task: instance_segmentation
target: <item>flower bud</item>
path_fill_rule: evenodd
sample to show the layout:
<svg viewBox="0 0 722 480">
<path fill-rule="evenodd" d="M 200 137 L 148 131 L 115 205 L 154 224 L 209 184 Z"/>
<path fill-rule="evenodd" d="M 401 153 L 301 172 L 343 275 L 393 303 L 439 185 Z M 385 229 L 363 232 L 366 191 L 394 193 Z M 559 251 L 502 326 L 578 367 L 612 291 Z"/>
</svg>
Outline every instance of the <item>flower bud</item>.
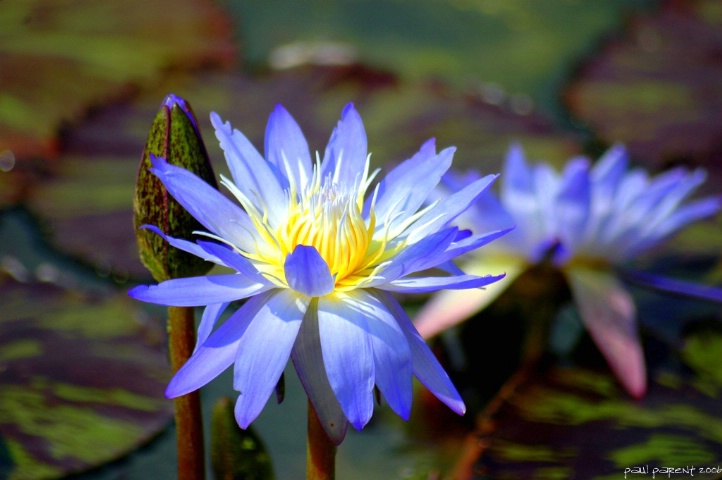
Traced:
<svg viewBox="0 0 722 480">
<path fill-rule="evenodd" d="M 244 430 L 239 427 L 234 416 L 234 404 L 228 397 L 221 397 L 213 407 L 211 422 L 211 464 L 215 479 L 230 480 L 242 479 L 249 480 L 270 480 L 274 478 L 271 460 L 261 440 L 251 428 Z"/>
<path fill-rule="evenodd" d="M 151 171 L 151 155 L 165 158 L 168 163 L 179 166 L 191 171 L 217 189 L 217 183 L 195 117 L 189 104 L 184 99 L 170 93 L 163 102 L 152 124 L 139 167 L 134 200 L 134 222 L 141 261 L 149 270 L 156 281 L 162 281 L 174 278 L 203 275 L 209 271 L 212 265 L 195 256 L 172 247 L 158 235 L 149 230 L 139 228 L 146 224 L 156 226 L 165 234 L 175 238 L 191 239 L 192 232 L 203 228 L 167 191 L 161 182 Z"/>
</svg>

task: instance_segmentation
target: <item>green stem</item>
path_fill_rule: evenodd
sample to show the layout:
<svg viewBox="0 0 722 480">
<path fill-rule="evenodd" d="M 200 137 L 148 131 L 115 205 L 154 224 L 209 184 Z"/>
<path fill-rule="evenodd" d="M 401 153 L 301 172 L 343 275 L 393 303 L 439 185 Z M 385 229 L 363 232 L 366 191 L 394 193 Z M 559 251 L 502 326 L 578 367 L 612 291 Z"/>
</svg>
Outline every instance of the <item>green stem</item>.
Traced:
<svg viewBox="0 0 722 480">
<path fill-rule="evenodd" d="M 336 445 L 331 441 L 322 425 L 312 404 L 309 399 L 308 406 L 307 459 L 307 480 L 335 480 L 335 463 Z"/>
<path fill-rule="evenodd" d="M 176 398 L 174 403 L 177 441 L 178 465 L 178 480 L 203 480 L 205 476 L 203 432 L 199 390 Z M 169 346 L 171 365 L 174 374 L 186 362 L 193 352 L 195 341 L 195 326 L 193 309 L 188 307 L 168 307 Z"/>
</svg>

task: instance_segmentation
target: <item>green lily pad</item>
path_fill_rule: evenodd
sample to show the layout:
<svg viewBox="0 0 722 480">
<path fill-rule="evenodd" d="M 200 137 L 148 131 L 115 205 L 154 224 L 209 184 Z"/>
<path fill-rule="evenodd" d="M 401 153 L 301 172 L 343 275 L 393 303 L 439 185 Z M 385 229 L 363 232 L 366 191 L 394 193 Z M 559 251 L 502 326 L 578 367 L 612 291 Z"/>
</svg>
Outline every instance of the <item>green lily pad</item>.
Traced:
<svg viewBox="0 0 722 480">
<path fill-rule="evenodd" d="M 720 144 L 722 136 L 722 84 L 719 80 L 722 72 L 719 54 L 722 43 L 722 9 L 716 0 L 696 0 L 685 2 L 665 2 L 659 12 L 651 16 L 639 16 L 632 21 L 623 35 L 604 44 L 601 50 L 580 68 L 578 77 L 565 89 L 564 98 L 573 116 L 590 126 L 605 143 L 620 142 L 626 143 L 635 159 L 658 168 L 677 163 L 703 165 L 719 173 Z"/>
<path fill-rule="evenodd" d="M 213 2 L 202 0 L 163 1 L 151 3 L 135 0 L 97 2 L 84 0 L 67 4 L 44 0 L 6 0 L 0 3 L 0 51 L 3 67 L 0 71 L 0 145 L 13 151 L 18 159 L 55 156 L 60 148 L 58 133 L 62 124 L 75 121 L 92 106 L 127 95 L 131 86 L 156 82 L 167 68 L 181 66 L 185 68 L 209 64 L 228 65 L 234 61 L 235 50 L 230 41 L 230 28 L 226 17 Z"/>
<path fill-rule="evenodd" d="M 10 480 L 59 478 L 119 458 L 148 440 L 166 426 L 172 414 L 172 403 L 164 398 L 163 392 L 169 371 L 163 349 L 164 331 L 126 297 L 121 295 L 89 297 L 70 292 L 49 284 L 22 284 L 1 276 L 0 302 L 3 306 L 3 314 L 0 318 L 0 471 L 0 477 Z"/>
<path fill-rule="evenodd" d="M 559 83 L 568 70 L 568 64 L 592 46 L 599 36 L 631 10 L 650 7 L 655 2 L 647 0 L 610 0 L 595 3 L 592 9 L 587 3 L 564 0 L 463 0 L 369 1 L 341 0 L 306 4 L 275 0 L 267 1 L 262 8 L 253 3 L 224 0 L 227 9 L 238 19 L 238 37 L 242 39 L 247 62 L 256 65 L 271 65 L 278 68 L 305 62 L 330 62 L 353 58 L 362 63 L 393 72 L 405 81 L 416 82 L 438 79 L 457 88 L 481 93 L 491 101 L 511 104 L 523 109 L 539 104 L 547 111 L 556 109 L 556 94 Z"/>
</svg>

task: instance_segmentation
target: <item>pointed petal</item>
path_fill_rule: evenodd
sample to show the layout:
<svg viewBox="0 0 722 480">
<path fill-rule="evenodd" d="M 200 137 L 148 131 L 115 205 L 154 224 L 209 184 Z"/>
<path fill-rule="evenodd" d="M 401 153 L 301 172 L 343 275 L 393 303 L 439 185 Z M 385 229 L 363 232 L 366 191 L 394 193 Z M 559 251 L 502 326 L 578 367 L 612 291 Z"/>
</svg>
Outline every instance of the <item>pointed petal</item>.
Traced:
<svg viewBox="0 0 722 480">
<path fill-rule="evenodd" d="M 391 295 L 385 292 L 379 292 L 380 297 L 387 309 L 397 321 L 408 341 L 412 357 L 414 374 L 424 386 L 441 401 L 459 415 L 463 415 L 466 410 L 464 403 L 449 377 L 432 352 L 416 330 L 403 309 Z"/>
<path fill-rule="evenodd" d="M 224 123 L 216 113 L 211 112 L 211 121 L 216 131 L 216 136 L 224 153 L 235 184 L 255 205 L 260 212 L 267 211 L 269 216 L 269 222 L 275 226 L 281 219 L 285 209 L 285 197 L 282 186 L 279 181 L 280 172 L 274 172 L 272 165 L 263 158 L 247 138 L 239 131 L 231 128 L 229 121 Z"/>
<path fill-rule="evenodd" d="M 252 262 L 238 252 L 225 245 L 204 241 L 198 241 L 198 245 L 206 252 L 212 256 L 219 259 L 223 265 L 234 269 L 251 280 L 261 284 L 271 284 L 257 269 Z"/>
<path fill-rule="evenodd" d="M 272 287 L 267 284 L 260 284 L 243 275 L 235 274 L 181 278 L 168 280 L 155 285 L 140 285 L 130 290 L 127 295 L 138 300 L 168 306 L 202 306 L 210 304 L 227 302 L 241 299 L 256 295 Z"/>
<path fill-rule="evenodd" d="M 589 173 L 589 162 L 585 159 L 577 159 L 568 163 L 564 171 L 559 191 L 554 201 L 554 221 L 559 239 L 564 247 L 563 252 L 570 255 L 582 239 L 590 214 L 591 197 Z M 560 258 L 558 263 L 565 264 L 568 258 Z"/>
<path fill-rule="evenodd" d="M 454 223 L 463 228 L 469 228 L 474 232 L 496 231 L 513 227 L 516 223 L 510 214 L 506 210 L 492 190 L 488 189 L 482 193 L 468 210 L 459 215 Z M 439 198 L 460 190 L 481 178 L 481 174 L 473 169 L 462 174 L 454 170 L 448 170 L 442 179 L 442 187 L 434 191 L 443 193 Z"/>
<path fill-rule="evenodd" d="M 246 428 L 260 413 L 274 390 L 287 363 L 309 301 L 289 289 L 278 289 L 258 311 L 239 341 L 234 369 L 234 388 L 240 392 L 235 411 L 237 421 L 242 428 Z"/>
<path fill-rule="evenodd" d="M 474 182 L 460 191 L 454 193 L 443 199 L 428 211 L 409 228 L 408 242 L 413 243 L 447 226 L 462 213 L 469 208 L 490 185 L 494 182 L 498 175 L 488 175 Z"/>
<path fill-rule="evenodd" d="M 314 247 L 298 245 L 291 254 L 287 255 L 284 266 L 286 279 L 290 288 L 310 297 L 323 296 L 333 291 L 335 282 L 325 261 Z"/>
<path fill-rule="evenodd" d="M 367 320 L 364 314 L 357 309 L 354 300 L 347 294 L 338 293 L 318 298 L 318 319 L 323 358 L 329 382 L 347 418 L 355 428 L 360 429 L 369 421 L 373 412 L 374 367 L 372 346 L 369 339 Z"/>
<path fill-rule="evenodd" d="M 424 277 L 402 278 L 376 287 L 388 291 L 407 293 L 425 293 L 434 292 L 443 289 L 469 289 L 483 287 L 498 281 L 505 277 L 505 273 L 500 275 L 486 275 L 482 277 L 471 275 L 440 277 Z"/>
<path fill-rule="evenodd" d="M 660 292 L 669 293 L 686 297 L 718 303 L 722 303 L 722 288 L 712 287 L 684 281 L 676 280 L 639 271 L 625 270 L 621 270 L 621 275 L 623 280 L 634 284 Z"/>
<path fill-rule="evenodd" d="M 179 249 L 192 254 L 210 262 L 223 265 L 223 262 L 217 257 L 203 250 L 198 244 L 185 240 L 172 237 L 162 232 L 158 227 L 151 225 L 144 225 L 139 228 L 151 230 L 162 238 L 172 246 Z"/>
<path fill-rule="evenodd" d="M 583 322 L 595 342 L 619 380 L 630 395 L 636 398 L 644 396 L 646 389 L 646 370 L 644 357 L 637 331 L 636 318 L 636 308 L 630 295 L 610 272 L 580 268 L 569 268 L 564 271 Z"/>
<path fill-rule="evenodd" d="M 354 292 L 354 299 L 363 311 L 367 319 L 368 331 L 373 351 L 374 362 L 375 382 L 392 410 L 405 420 L 409 419 L 412 402 L 412 358 L 408 342 L 397 321 L 380 300 L 374 290 L 366 291 L 358 290 Z"/>
<path fill-rule="evenodd" d="M 415 156 L 400 165 L 389 173 L 380 185 L 375 211 L 379 223 L 379 228 L 385 228 L 385 220 L 391 215 L 391 229 L 401 224 L 418 211 L 432 191 L 439 183 L 443 174 L 448 170 L 451 165 L 455 148 L 448 148 L 437 154 L 425 146 Z"/>
<path fill-rule="evenodd" d="M 377 217 L 383 220 L 393 205 L 386 196 L 387 194 L 391 195 L 403 184 L 403 180 L 413 174 L 415 169 L 419 169 L 421 165 L 426 165 L 429 159 L 436 156 L 435 139 L 431 138 L 424 143 L 417 152 L 411 158 L 404 161 L 389 172 L 379 183 L 376 207 Z M 372 199 L 370 196 L 365 203 L 363 212 L 364 218 L 368 218 Z"/>
<path fill-rule="evenodd" d="M 361 118 L 351 102 L 342 111 L 341 118 L 333 132 L 327 146 L 322 163 L 322 177 L 331 174 L 337 181 L 339 185 L 351 187 L 357 180 L 357 175 L 364 170 L 367 158 L 367 138 Z"/>
<path fill-rule="evenodd" d="M 523 151 L 519 144 L 512 144 L 509 148 L 505 157 L 503 169 L 504 174 L 501 179 L 500 199 L 502 203 L 509 211 L 514 218 L 519 220 L 518 213 L 528 211 L 534 199 L 534 177 L 533 170 L 527 165 Z"/>
<path fill-rule="evenodd" d="M 466 253 L 471 252 L 513 231 L 517 227 L 513 227 L 505 229 L 494 231 L 476 235 L 470 236 L 461 240 L 457 240 L 453 243 L 440 255 L 432 262 L 429 262 L 427 268 L 434 267 L 439 264 L 435 262 L 443 263 L 449 261 Z"/>
<path fill-rule="evenodd" d="M 307 142 L 299 126 L 287 110 L 280 105 L 276 106 L 269 119 L 265 135 L 266 159 L 275 165 L 288 179 L 292 179 L 297 189 L 301 190 L 307 183 L 311 176 L 312 170 L 312 163 Z"/>
<path fill-rule="evenodd" d="M 407 247 L 392 259 L 387 267 L 378 273 L 378 279 L 373 280 L 366 285 L 368 287 L 384 284 L 397 279 L 403 276 L 425 269 L 430 268 L 430 265 L 436 257 L 444 252 L 454 240 L 458 232 L 458 228 L 452 227 L 432 234 L 413 244 Z M 443 259 L 438 262 L 443 263 Z"/>
<path fill-rule="evenodd" d="M 597 161 L 593 167 L 590 174 L 595 189 L 599 194 L 600 199 L 613 199 L 618 187 L 626 172 L 628 164 L 628 154 L 625 147 L 621 144 L 615 144 L 606 151 Z"/>
<path fill-rule="evenodd" d="M 317 300 L 313 299 L 307 310 L 291 354 L 295 369 L 308 396 L 325 430 L 334 444 L 339 445 L 344 439 L 348 425 L 348 421 L 330 385 L 324 364 L 319 333 L 317 306 Z"/>
<path fill-rule="evenodd" d="M 201 321 L 198 328 L 195 351 L 207 340 L 220 316 L 230 303 L 226 302 L 225 303 L 209 304 L 204 310 Z"/>
<path fill-rule="evenodd" d="M 687 204 L 681 207 L 671 214 L 657 226 L 655 234 L 656 239 L 663 239 L 674 234 L 688 224 L 716 215 L 722 207 L 722 197 L 717 196 L 713 197 L 707 197 Z"/>
<path fill-rule="evenodd" d="M 165 392 L 166 397 L 171 398 L 177 397 L 196 390 L 209 382 L 231 365 L 235 359 L 240 341 L 251 321 L 266 302 L 275 292 L 271 291 L 259 295 L 250 299 L 237 311 L 226 320 L 193 354 L 190 358 L 172 378 Z"/>
<path fill-rule="evenodd" d="M 231 242 L 246 251 L 252 251 L 254 247 L 254 241 L 255 229 L 245 211 L 225 197 L 217 190 L 189 171 L 169 164 L 162 158 L 152 157 L 154 168 L 150 170 L 159 177 L 170 194 L 195 218 L 210 231 Z"/>
<path fill-rule="evenodd" d="M 526 264 L 523 258 L 513 257 L 495 257 L 488 259 L 477 259 L 471 263 L 464 265 L 464 269 L 468 274 L 480 276 L 490 272 L 505 272 L 506 276 L 503 281 L 497 282 L 482 289 L 456 290 L 447 290 L 438 292 L 423 306 L 414 319 L 414 325 L 423 338 L 430 338 L 470 317 L 490 304 L 525 270 Z"/>
</svg>

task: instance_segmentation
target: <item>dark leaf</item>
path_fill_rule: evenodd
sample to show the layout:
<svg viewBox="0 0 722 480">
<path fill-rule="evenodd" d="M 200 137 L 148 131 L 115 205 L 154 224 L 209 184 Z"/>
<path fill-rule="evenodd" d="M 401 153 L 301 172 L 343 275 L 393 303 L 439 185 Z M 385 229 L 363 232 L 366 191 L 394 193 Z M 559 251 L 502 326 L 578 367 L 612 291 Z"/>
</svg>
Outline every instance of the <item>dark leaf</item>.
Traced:
<svg viewBox="0 0 722 480">
<path fill-rule="evenodd" d="M 666 1 L 656 15 L 635 18 L 622 36 L 605 43 L 600 52 L 581 67 L 578 77 L 567 88 L 564 97 L 573 116 L 589 125 L 605 143 L 622 142 L 627 144 L 634 158 L 657 168 L 679 163 L 705 166 L 718 172 L 722 153 L 722 30 L 722 10 L 717 0 L 693 0 L 689 1 Z"/>
<path fill-rule="evenodd" d="M 4 313 L 0 317 L 0 415 L 0 478 L 55 479 L 119 458 L 147 441 L 169 422 L 173 403 L 164 399 L 163 392 L 169 371 L 163 351 L 164 331 L 125 296 L 86 296 L 71 293 L 49 284 L 21 284 L 1 276 L 0 302 Z"/>
</svg>

